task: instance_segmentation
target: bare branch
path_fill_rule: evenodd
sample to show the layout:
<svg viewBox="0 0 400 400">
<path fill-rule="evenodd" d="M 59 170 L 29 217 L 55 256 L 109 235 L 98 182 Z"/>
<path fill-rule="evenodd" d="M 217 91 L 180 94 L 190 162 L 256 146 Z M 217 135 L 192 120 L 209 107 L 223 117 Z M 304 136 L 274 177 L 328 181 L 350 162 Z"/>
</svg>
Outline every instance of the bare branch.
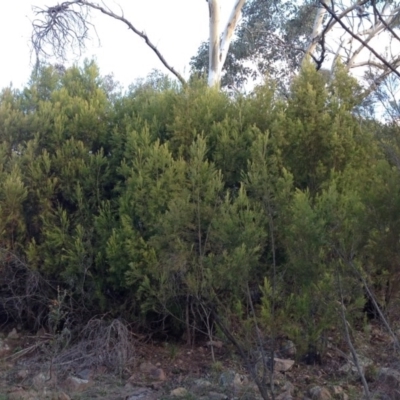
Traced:
<svg viewBox="0 0 400 400">
<path fill-rule="evenodd" d="M 400 72 L 383 57 L 378 53 L 365 41 L 351 31 L 336 14 L 329 6 L 327 6 L 323 0 L 321 0 L 321 4 L 328 12 L 342 27 L 345 31 L 351 35 L 354 39 L 358 41 L 366 48 L 378 59 L 389 69 L 398 76 L 400 77 Z"/>
<path fill-rule="evenodd" d="M 372 0 L 372 4 L 375 15 L 379 16 L 378 17 L 378 18 L 388 31 L 399 41 L 400 41 L 400 39 L 399 37 L 394 31 L 391 27 L 385 20 L 379 11 L 376 6 L 376 1 L 374 0 Z"/>
<path fill-rule="evenodd" d="M 65 60 L 67 51 L 71 48 L 74 53 L 77 48 L 80 55 L 83 49 L 85 40 L 89 38 L 89 29 L 93 25 L 88 21 L 89 13 L 88 8 L 83 6 L 77 1 L 65 2 L 53 7 L 42 8 L 34 7 L 33 9 L 37 17 L 33 22 L 33 31 L 31 40 L 37 59 L 41 54 L 48 58 L 50 55 L 48 48 L 49 46 L 56 57 Z M 75 3 L 78 7 L 78 9 L 71 8 Z"/>
<path fill-rule="evenodd" d="M 369 60 L 364 60 L 366 61 L 357 62 L 359 63 L 354 63 L 352 64 L 352 68 L 365 67 L 372 66 L 381 69 L 385 69 L 385 67 L 383 65 L 373 61 Z"/>
<path fill-rule="evenodd" d="M 340 274 L 337 270 L 337 279 L 340 296 L 340 309 L 342 321 L 343 323 L 346 340 L 350 350 L 353 360 L 353 362 L 356 367 L 363 385 L 365 398 L 368 400 L 371 398 L 367 381 L 366 380 L 365 375 L 361 367 L 358 357 L 351 339 L 348 327 L 348 322 L 346 318 L 342 287 L 341 283 Z"/>
<path fill-rule="evenodd" d="M 338 21 L 343 19 L 350 13 L 358 6 L 366 4 L 370 0 L 363 0 L 347 8 L 338 15 L 335 19 L 333 18 L 327 23 L 325 28 L 319 33 L 318 33 L 323 21 L 324 16 L 326 15 L 326 7 L 330 8 L 324 0 L 320 0 L 321 6 L 318 11 L 314 21 L 313 31 L 310 43 L 306 51 L 306 54 L 311 54 L 315 49 L 317 43 L 321 40 L 322 36 L 327 34 L 335 26 Z M 336 13 L 332 8 L 331 10 L 331 14 Z M 322 9 L 325 8 L 325 10 Z"/>
<path fill-rule="evenodd" d="M 150 47 L 167 69 L 185 86 L 186 82 L 182 75 L 173 67 L 169 64 L 161 53 L 144 32 L 139 30 L 128 20 L 124 17 L 123 13 L 119 15 L 111 11 L 108 7 L 99 5 L 86 0 L 76 0 L 64 2 L 52 7 L 41 8 L 37 7 L 34 8 L 37 18 L 33 21 L 32 46 L 39 60 L 40 53 L 48 58 L 49 54 L 48 46 L 56 56 L 64 60 L 66 59 L 67 53 L 70 48 L 74 51 L 78 49 L 80 55 L 85 47 L 85 42 L 89 37 L 89 29 L 95 27 L 88 20 L 90 10 L 96 10 L 116 20 L 123 22 L 127 27 L 144 40 L 148 47 Z"/>
<path fill-rule="evenodd" d="M 227 24 L 222 34 L 221 40 L 220 51 L 220 67 L 221 71 L 225 62 L 230 44 L 233 36 L 234 31 L 239 20 L 241 16 L 241 11 L 246 0 L 237 0 L 235 5 L 233 8 Z"/>
</svg>

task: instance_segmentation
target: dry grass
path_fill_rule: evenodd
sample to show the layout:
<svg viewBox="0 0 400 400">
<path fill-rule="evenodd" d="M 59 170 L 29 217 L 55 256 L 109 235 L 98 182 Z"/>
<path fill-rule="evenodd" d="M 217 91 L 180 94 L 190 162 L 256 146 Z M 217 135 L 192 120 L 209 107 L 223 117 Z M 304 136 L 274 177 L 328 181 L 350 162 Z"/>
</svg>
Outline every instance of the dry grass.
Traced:
<svg viewBox="0 0 400 400">
<path fill-rule="evenodd" d="M 49 376 L 55 375 L 60 378 L 65 377 L 69 374 L 78 374 L 86 370 L 97 373 L 102 370 L 102 374 L 108 372 L 115 376 L 123 374 L 135 360 L 135 342 L 126 322 L 116 319 L 108 321 L 103 319 L 96 318 L 89 321 L 83 329 L 75 343 L 69 344 L 64 331 L 59 334 L 47 334 L 37 337 L 28 337 L 35 342 L 7 357 L 4 361 L 15 363 L 13 368 L 8 371 L 8 381 L 15 381 L 18 371 L 25 370 L 31 371 L 24 380 L 30 381 L 39 371 Z"/>
<path fill-rule="evenodd" d="M 61 351 L 55 355 L 53 362 L 54 367 L 63 370 L 67 367 L 67 369 L 78 369 L 94 368 L 102 366 L 115 373 L 122 373 L 125 367 L 134 360 L 135 350 L 134 341 L 126 323 L 118 319 L 108 322 L 101 319 L 91 319 L 83 329 L 78 342 Z"/>
</svg>

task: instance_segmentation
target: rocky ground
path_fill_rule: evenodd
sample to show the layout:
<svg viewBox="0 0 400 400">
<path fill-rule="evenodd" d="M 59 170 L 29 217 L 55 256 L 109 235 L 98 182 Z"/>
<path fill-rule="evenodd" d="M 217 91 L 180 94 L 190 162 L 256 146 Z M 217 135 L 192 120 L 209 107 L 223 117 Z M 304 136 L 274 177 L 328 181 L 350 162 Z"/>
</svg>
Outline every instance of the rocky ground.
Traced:
<svg viewBox="0 0 400 400">
<path fill-rule="evenodd" d="M 135 340 L 131 353 L 124 347 L 107 348 L 110 353 L 106 358 L 104 349 L 109 344 L 98 345 L 104 352 L 87 345 L 60 347 L 60 338 L 42 331 L 33 336 L 23 334 L 16 329 L 8 327 L 2 335 L 0 341 L 0 400 L 65 400 L 104 399 L 138 400 L 207 399 L 212 400 L 235 399 L 261 399 L 258 389 L 245 372 L 238 357 L 227 343 L 214 342 L 215 358 L 212 362 L 209 343 L 204 342 L 191 347 L 176 344 L 146 342 L 144 338 Z M 330 399 L 363 399 L 363 387 L 345 344 L 334 344 L 333 338 L 328 338 L 327 351 L 320 365 L 307 365 L 296 360 L 296 349 L 290 341 L 283 343 L 275 361 L 275 371 L 273 379 L 276 400 L 307 399 L 323 400 Z M 361 332 L 355 333 L 355 342 L 361 366 L 367 379 L 372 398 L 381 400 L 400 399 L 400 361 L 391 338 L 378 323 L 374 322 Z M 121 360 L 120 365 L 114 361 Z"/>
</svg>

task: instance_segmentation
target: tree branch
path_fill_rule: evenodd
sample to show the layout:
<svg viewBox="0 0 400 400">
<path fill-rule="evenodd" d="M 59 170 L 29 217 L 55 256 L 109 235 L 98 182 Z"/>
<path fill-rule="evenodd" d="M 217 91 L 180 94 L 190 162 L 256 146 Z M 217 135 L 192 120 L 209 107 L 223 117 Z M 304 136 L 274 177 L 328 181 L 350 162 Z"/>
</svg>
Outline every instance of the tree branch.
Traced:
<svg viewBox="0 0 400 400">
<path fill-rule="evenodd" d="M 387 67 L 394 73 L 398 76 L 400 77 L 400 72 L 394 67 L 384 58 L 378 53 L 365 41 L 351 31 L 341 20 L 331 9 L 331 8 L 326 5 L 323 0 L 320 0 L 320 1 L 322 5 L 335 20 L 341 25 L 344 30 L 348 33 L 355 39 L 358 41 L 366 48 L 377 58 Z"/>
<path fill-rule="evenodd" d="M 346 340 L 350 350 L 353 360 L 353 362 L 357 369 L 364 388 L 364 393 L 367 400 L 371 398 L 367 381 L 366 380 L 365 375 L 363 371 L 359 362 L 358 357 L 351 339 L 348 327 L 348 322 L 346 318 L 342 287 L 340 278 L 340 274 L 337 267 L 337 279 L 340 296 L 340 306 L 341 316 L 344 328 Z"/>
<path fill-rule="evenodd" d="M 235 5 L 233 8 L 227 24 L 222 34 L 220 48 L 220 66 L 221 72 L 225 62 L 229 48 L 236 26 L 241 15 L 241 11 L 244 4 L 246 0 L 237 0 Z"/>
<path fill-rule="evenodd" d="M 378 10 L 376 6 L 376 1 L 374 0 L 372 0 L 372 4 L 375 15 L 379 16 L 378 17 L 378 18 L 388 31 L 399 41 L 400 41 L 400 39 L 399 37 L 385 20 L 382 16 L 380 12 Z M 390 19 L 393 20 L 393 18 Z M 390 22 L 392 22 L 391 20 Z"/>
<path fill-rule="evenodd" d="M 47 7 L 43 9 L 35 7 L 36 15 L 43 16 L 43 19 L 36 19 L 33 23 L 33 32 L 31 40 L 37 56 L 41 53 L 48 55 L 45 49 L 45 45 L 50 45 L 58 56 L 65 59 L 66 51 L 66 46 L 71 45 L 72 48 L 76 44 L 80 50 L 84 47 L 84 42 L 88 37 L 89 27 L 94 27 L 91 23 L 87 21 L 88 13 L 83 11 L 86 9 L 94 9 L 114 19 L 122 22 L 137 35 L 142 38 L 150 49 L 152 49 L 164 66 L 180 81 L 182 85 L 186 85 L 186 81 L 178 71 L 168 63 L 162 54 L 143 31 L 139 31 L 133 24 L 122 15 L 117 15 L 109 9 L 88 1 L 82 0 L 64 2 L 53 7 Z M 76 5 L 81 9 L 79 11 L 72 7 Z"/>
</svg>

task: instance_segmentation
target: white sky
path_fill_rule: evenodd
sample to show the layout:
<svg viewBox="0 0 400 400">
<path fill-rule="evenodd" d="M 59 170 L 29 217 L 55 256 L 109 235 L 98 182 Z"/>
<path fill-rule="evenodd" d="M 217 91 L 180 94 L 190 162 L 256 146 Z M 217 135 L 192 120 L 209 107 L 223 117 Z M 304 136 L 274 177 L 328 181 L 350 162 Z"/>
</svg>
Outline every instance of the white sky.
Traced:
<svg viewBox="0 0 400 400">
<path fill-rule="evenodd" d="M 104 0 L 114 11 L 119 12 L 119 5 L 123 9 L 125 17 L 136 27 L 146 32 L 151 40 L 160 50 L 168 62 L 184 75 L 188 77 L 190 58 L 196 54 L 199 44 L 208 38 L 208 6 L 206 0 Z M 115 79 L 126 87 L 137 78 L 144 77 L 155 68 L 168 72 L 148 46 L 122 23 L 92 11 L 92 21 L 97 29 L 100 45 L 95 32 L 91 32 L 92 40 L 87 44 L 88 50 L 79 61 L 71 57 L 71 62 L 83 61 L 85 57 L 97 60 L 102 75 L 114 73 Z M 15 0 L 2 2 L 0 17 L 0 54 L 2 55 L 0 63 L 0 89 L 12 83 L 14 87 L 20 87 L 28 81 L 34 60 L 30 58 L 30 48 L 31 22 L 34 17 L 32 6 L 54 5 L 62 1 L 52 0 Z M 235 0 L 222 0 L 222 15 L 225 21 Z"/>
</svg>

